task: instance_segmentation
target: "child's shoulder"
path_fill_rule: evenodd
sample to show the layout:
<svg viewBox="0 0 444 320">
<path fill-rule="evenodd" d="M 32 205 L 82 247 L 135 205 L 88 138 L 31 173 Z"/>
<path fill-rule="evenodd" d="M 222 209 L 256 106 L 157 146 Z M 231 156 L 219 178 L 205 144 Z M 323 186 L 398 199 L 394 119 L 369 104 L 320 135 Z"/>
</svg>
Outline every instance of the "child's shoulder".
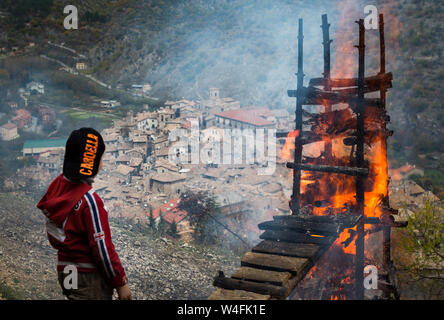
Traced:
<svg viewBox="0 0 444 320">
<path fill-rule="evenodd" d="M 95 191 L 94 189 L 90 189 L 89 191 L 85 193 L 85 194 L 82 198 L 83 202 L 91 208 L 94 207 L 103 207 L 104 205 L 103 201 L 100 197 Z"/>
</svg>

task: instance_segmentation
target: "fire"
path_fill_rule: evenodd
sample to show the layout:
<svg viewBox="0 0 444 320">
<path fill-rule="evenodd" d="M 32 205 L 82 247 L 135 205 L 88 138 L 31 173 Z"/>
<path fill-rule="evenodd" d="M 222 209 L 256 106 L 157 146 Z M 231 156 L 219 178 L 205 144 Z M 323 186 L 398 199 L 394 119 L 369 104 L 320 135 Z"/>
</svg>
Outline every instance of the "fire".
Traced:
<svg viewBox="0 0 444 320">
<path fill-rule="evenodd" d="M 299 132 L 298 130 L 294 130 L 290 132 L 289 132 L 288 136 L 287 136 L 285 144 L 281 152 L 281 157 L 285 160 L 291 160 L 292 158 L 292 153 L 295 149 L 295 145 L 294 140 L 299 134 Z"/>
<path fill-rule="evenodd" d="M 333 51 L 337 57 L 332 66 L 331 74 L 332 78 L 352 78 L 357 73 L 356 54 L 356 50 L 354 47 L 356 40 L 356 26 L 354 23 L 350 24 L 350 21 L 358 20 L 356 18 L 361 16 L 362 12 L 362 9 L 357 1 L 353 0 L 344 0 L 340 2 L 340 15 L 336 31 L 333 40 L 333 46 L 337 46 L 335 50 L 333 47 Z"/>
<path fill-rule="evenodd" d="M 354 146 L 345 145 L 343 136 L 336 134 L 341 128 L 352 127 L 356 122 L 356 117 L 351 111 L 346 113 L 348 106 L 336 105 L 327 108 L 328 102 L 323 101 L 324 111 L 329 111 L 329 116 L 324 118 L 318 117 L 318 121 L 311 127 L 311 132 L 322 137 L 322 141 L 304 145 L 302 152 L 304 163 L 337 166 L 357 166 L 353 162 Z M 301 207 L 312 206 L 312 215 L 328 215 L 353 212 L 353 208 L 356 204 L 356 177 L 339 174 L 301 171 Z M 388 195 L 388 167 L 384 128 L 378 120 L 376 115 L 366 114 L 364 125 L 366 132 L 372 130 L 372 135 L 366 137 L 365 146 L 365 159 L 369 169 L 369 175 L 365 182 L 365 202 L 364 213 L 365 217 L 380 217 L 383 213 L 381 206 L 383 199 Z M 336 59 L 332 65 L 331 77 L 336 79 L 351 78 L 356 77 L 357 72 L 356 39 L 356 24 L 350 24 L 351 17 L 361 17 L 361 9 L 355 1 L 351 0 L 341 1 L 341 10 L 339 24 L 334 39 Z M 338 271 L 343 279 L 339 281 L 339 287 L 353 283 L 351 257 L 356 256 L 356 227 L 343 231 L 326 254 L 323 267 L 314 266 L 305 279 L 309 280 L 322 270 L 329 269 L 332 264 L 328 259 L 336 259 L 340 251 L 340 256 L 347 257 L 350 266 L 344 271 Z M 384 12 L 385 24 L 390 24 L 390 32 L 385 42 L 394 43 L 402 26 L 394 16 L 390 15 L 389 8 L 385 7 L 379 11 Z M 365 257 L 375 264 L 376 253 L 371 249 L 372 225 L 365 225 Z M 282 151 L 282 157 L 287 160 L 293 159 L 292 154 L 294 150 L 294 137 L 300 136 L 298 131 L 292 131 L 288 136 Z M 344 299 L 344 293 L 339 291 L 329 297 L 333 300 Z M 339 117 L 332 117 L 333 111 L 344 111 L 335 113 Z"/>
</svg>

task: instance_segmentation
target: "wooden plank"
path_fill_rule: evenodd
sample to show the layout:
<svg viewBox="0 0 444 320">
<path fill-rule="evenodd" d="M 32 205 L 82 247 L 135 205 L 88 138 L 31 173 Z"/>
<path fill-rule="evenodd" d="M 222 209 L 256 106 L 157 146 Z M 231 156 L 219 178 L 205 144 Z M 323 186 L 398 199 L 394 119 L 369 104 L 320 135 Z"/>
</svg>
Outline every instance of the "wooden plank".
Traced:
<svg viewBox="0 0 444 320">
<path fill-rule="evenodd" d="M 298 163 L 297 164 L 291 163 L 287 163 L 287 168 L 308 171 L 312 171 L 332 173 L 343 174 L 354 176 L 368 176 L 369 171 L 368 168 L 354 167 L 337 166 L 317 165 Z"/>
<path fill-rule="evenodd" d="M 355 226 L 359 221 L 362 217 L 362 215 L 355 215 L 350 213 L 350 214 L 333 215 L 326 216 L 304 215 L 279 215 L 273 216 L 273 220 L 290 220 L 305 222 L 310 223 L 308 222 L 319 223 L 328 223 L 341 224 L 345 228 L 350 228 Z"/>
<path fill-rule="evenodd" d="M 279 230 L 288 229 L 300 231 L 304 232 L 308 230 L 311 234 L 330 235 L 338 235 L 343 228 L 339 224 L 327 223 L 305 222 L 301 221 L 289 220 L 290 219 L 285 220 L 281 220 L 271 221 L 267 221 L 259 224 L 258 227 L 261 230 Z"/>
<path fill-rule="evenodd" d="M 266 283 L 262 283 L 244 280 L 235 279 L 226 277 L 222 275 L 218 275 L 218 276 L 214 278 L 213 285 L 217 287 L 226 289 L 235 290 L 243 290 L 247 291 L 261 294 L 265 295 L 269 295 L 273 297 L 282 299 L 286 298 L 287 294 L 287 289 L 281 286 L 278 286 Z"/>
<path fill-rule="evenodd" d="M 250 292 L 242 290 L 230 290 L 221 288 L 217 288 L 210 296 L 207 300 L 268 300 L 272 297 L 269 295 L 265 295 L 252 292 Z"/>
<path fill-rule="evenodd" d="M 284 287 L 286 290 L 286 296 L 288 297 L 298 284 L 301 281 L 305 278 L 307 274 L 313 266 L 314 264 L 315 263 L 311 262 L 307 264 L 301 272 L 290 279 L 284 286 Z M 321 250 L 323 252 L 322 253 L 326 250 Z"/>
<path fill-rule="evenodd" d="M 286 271 L 298 274 L 308 264 L 309 260 L 305 258 L 301 258 L 280 256 L 262 253 L 247 252 L 243 257 L 241 261 L 241 266 L 260 268 L 263 268 L 267 270 L 278 271 Z"/>
<path fill-rule="evenodd" d="M 290 279 L 291 275 L 289 272 L 281 272 L 271 271 L 259 269 L 248 267 L 241 267 L 233 273 L 232 278 L 242 280 L 254 281 L 273 284 L 274 285 L 281 286 L 287 282 Z"/>
<path fill-rule="evenodd" d="M 316 244 L 304 243 L 296 243 L 278 242 L 274 241 L 264 240 L 254 247 L 252 249 L 253 252 L 273 254 L 273 255 L 277 255 L 293 257 L 298 257 L 312 259 L 316 256 L 320 249 L 320 246 Z"/>
<path fill-rule="evenodd" d="M 293 231 L 283 231 L 267 230 L 262 234 L 261 233 L 260 238 L 266 240 L 270 240 L 287 242 L 296 243 L 312 243 L 322 245 L 330 245 L 334 239 L 331 237 L 317 237 L 306 234 Z"/>
<path fill-rule="evenodd" d="M 309 86 L 325 86 L 327 81 L 330 87 L 351 87 L 358 86 L 358 78 L 349 78 L 337 79 L 333 78 L 328 80 L 324 78 L 312 78 L 309 82 Z M 393 75 L 390 71 L 389 73 L 379 74 L 373 76 L 369 76 L 364 78 L 364 86 L 379 87 L 388 83 L 393 80 Z"/>
</svg>

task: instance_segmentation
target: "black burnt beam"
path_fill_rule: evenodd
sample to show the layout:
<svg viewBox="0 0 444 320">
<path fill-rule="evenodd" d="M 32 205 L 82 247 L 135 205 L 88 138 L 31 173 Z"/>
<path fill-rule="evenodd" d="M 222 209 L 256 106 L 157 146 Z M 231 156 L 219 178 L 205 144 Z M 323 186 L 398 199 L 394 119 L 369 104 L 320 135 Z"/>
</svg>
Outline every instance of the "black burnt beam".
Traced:
<svg viewBox="0 0 444 320">
<path fill-rule="evenodd" d="M 361 168 L 364 164 L 364 134 L 364 110 L 363 103 L 365 91 L 364 92 L 365 64 L 365 33 L 364 20 L 360 19 L 357 23 L 359 26 L 359 43 L 357 47 L 359 56 L 357 96 L 358 100 L 356 105 L 357 123 L 356 165 Z M 355 277 L 355 281 L 356 299 L 363 300 L 364 298 L 363 276 L 364 270 L 364 222 L 362 219 L 357 225 L 356 254 Z M 364 178 L 361 176 L 357 176 L 356 181 L 356 199 L 357 207 L 356 214 L 360 215 L 364 215 L 365 198 L 364 197 Z"/>
<path fill-rule="evenodd" d="M 295 169 L 299 170 L 310 171 L 324 172 L 333 173 L 344 174 L 354 176 L 360 176 L 364 177 L 368 175 L 369 171 L 367 168 L 359 167 L 332 166 L 322 165 L 304 164 L 300 163 L 296 164 L 291 163 L 287 163 L 287 167 L 291 169 Z"/>
<path fill-rule="evenodd" d="M 321 86 L 325 87 L 327 84 L 330 88 L 353 87 L 358 87 L 358 78 L 347 78 L 339 79 L 341 78 L 334 79 L 334 78 L 327 81 L 325 78 L 312 78 L 309 82 L 309 86 Z M 369 76 L 364 79 L 364 86 L 368 88 L 379 88 L 381 85 L 386 87 L 390 86 L 393 79 L 393 75 L 390 71 L 389 73 L 380 73 L 374 76 Z"/>
<path fill-rule="evenodd" d="M 295 129 L 302 135 L 302 107 L 304 98 L 302 92 L 304 76 L 303 69 L 303 20 L 299 18 L 298 45 L 298 61 L 297 84 L 297 97 L 295 115 Z M 301 171 L 295 171 L 293 175 L 293 192 L 291 198 L 291 210 L 293 215 L 299 214 L 300 206 L 300 189 Z M 300 163 L 302 159 L 302 144 L 300 139 L 295 139 L 294 163 Z"/>
</svg>

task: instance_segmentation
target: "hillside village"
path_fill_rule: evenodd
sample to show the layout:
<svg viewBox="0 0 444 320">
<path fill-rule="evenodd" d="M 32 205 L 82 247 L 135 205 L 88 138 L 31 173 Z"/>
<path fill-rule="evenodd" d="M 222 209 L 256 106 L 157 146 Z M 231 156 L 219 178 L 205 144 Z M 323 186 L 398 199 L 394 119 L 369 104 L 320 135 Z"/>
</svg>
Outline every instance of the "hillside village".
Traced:
<svg viewBox="0 0 444 320">
<path fill-rule="evenodd" d="M 173 221 L 177 224 L 179 236 L 185 240 L 189 240 L 191 231 L 186 218 L 187 214 L 176 208 L 181 195 L 187 192 L 205 191 L 215 195 L 222 213 L 230 218 L 230 227 L 236 230 L 246 239 L 258 234 L 257 224 L 268 216 L 289 212 L 288 202 L 291 192 L 291 180 L 282 160 L 279 155 L 284 141 L 269 144 L 267 148 L 276 148 L 277 165 L 272 176 L 257 174 L 263 164 L 257 163 L 247 164 L 243 155 L 242 163 L 230 164 L 205 163 L 201 161 L 197 164 L 171 162 L 169 156 L 170 151 L 184 153 L 184 148 L 174 150 L 173 131 L 190 129 L 193 122 L 199 124 L 200 134 L 199 141 L 200 147 L 211 144 L 216 136 L 222 135 L 222 129 L 274 129 L 282 131 L 291 130 L 295 119 L 287 110 L 262 107 L 241 107 L 239 102 L 229 97 L 221 98 L 219 89 L 211 88 L 207 100 L 199 101 L 182 100 L 165 102 L 165 106 L 153 112 L 145 111 L 137 113 L 129 112 L 126 118 L 114 122 L 113 126 L 101 131 L 106 147 L 102 172 L 95 179 L 94 188 L 105 201 L 111 217 L 131 219 L 134 223 L 147 221 L 150 214 L 159 221 L 160 215 L 170 225 Z M 64 146 L 66 139 L 48 139 L 44 140 L 28 140 L 23 145 L 23 157 L 34 157 L 36 164 L 19 170 L 15 181 L 5 181 L 5 186 L 11 189 L 21 186 L 25 187 L 31 180 L 44 188 L 60 172 L 63 164 Z"/>
<path fill-rule="evenodd" d="M 199 145 L 203 147 L 214 141 L 224 129 L 273 129 L 284 132 L 294 128 L 294 115 L 286 109 L 274 109 L 266 107 L 243 105 L 231 97 L 221 97 L 219 88 L 210 88 L 206 99 L 166 101 L 162 107 L 154 110 L 145 103 L 143 112 L 129 113 L 125 117 L 114 121 L 112 126 L 101 131 L 107 145 L 103 170 L 96 179 L 94 187 L 103 198 L 112 217 L 128 219 L 134 222 L 146 222 L 150 214 L 159 222 L 161 215 L 167 223 L 177 222 L 181 239 L 188 240 L 192 231 L 187 222 L 187 214 L 177 208 L 181 196 L 193 191 L 206 191 L 215 195 L 223 213 L 231 219 L 230 227 L 246 239 L 257 235 L 256 225 L 271 215 L 289 213 L 288 203 L 291 193 L 291 176 L 280 154 L 285 139 L 276 141 L 276 169 L 271 176 L 257 174 L 263 165 L 258 163 L 248 164 L 244 158 L 242 164 L 218 164 L 202 161 L 197 164 L 170 162 L 171 150 L 179 157 L 189 150 L 174 149 L 173 133 L 178 129 L 190 130 L 195 122 L 199 124 Z M 141 35 L 134 39 L 126 35 L 113 41 L 125 40 L 125 46 L 114 46 L 117 50 L 98 50 L 103 46 L 107 47 L 109 43 L 99 43 L 97 48 L 91 45 L 92 41 L 65 41 L 65 37 L 42 39 L 27 38 L 12 45 L 3 42 L 0 48 L 0 57 L 7 59 L 33 55 L 50 65 L 57 75 L 69 76 L 72 82 L 96 85 L 110 96 L 87 91 L 88 103 L 102 114 L 129 107 L 110 94 L 121 90 L 134 98 L 150 98 L 153 90 L 157 96 L 160 87 L 170 88 L 162 81 L 152 81 L 152 87 L 140 73 L 141 64 L 152 68 L 163 58 L 159 50 L 145 50 Z M 0 139 L 13 145 L 21 136 L 28 133 L 51 137 L 51 133 L 64 125 L 59 115 L 71 107 L 58 108 L 41 102 L 49 99 L 48 93 L 54 90 L 54 83 L 37 80 L 31 77 L 21 84 L 17 95 L 6 93 L 4 101 L 8 114 L 0 113 Z M 35 164 L 17 170 L 17 175 L 3 181 L 6 190 L 26 189 L 33 184 L 39 187 L 35 190 L 43 190 L 62 168 L 65 138 L 31 139 L 24 141 L 21 159 L 33 159 Z M 400 198 L 415 202 L 416 196 L 428 194 L 413 181 L 405 181 L 410 175 L 437 180 L 440 159 L 439 152 L 434 148 L 417 153 L 424 163 L 415 161 L 424 170 L 411 166 L 393 173 L 391 187 Z M 411 144 L 406 137 L 411 133 L 398 130 L 397 142 L 389 145 L 389 154 L 394 148 L 410 150 L 399 146 Z M 229 84 L 223 88 L 238 98 L 246 94 L 236 88 L 243 88 L 229 74 Z M 182 75 L 193 73 L 177 69 L 161 79 L 180 80 Z M 213 83 L 217 80 L 199 75 L 189 79 L 201 79 L 200 83 Z M 407 157 L 392 156 L 394 165 L 404 165 Z M 393 117 L 400 129 L 408 127 L 403 117 Z M 174 96 L 190 87 L 182 84 L 175 86 Z M 163 52 L 175 52 L 174 47 L 161 45 Z M 214 54 L 199 54 L 199 62 L 207 56 L 219 60 Z M 265 65 L 270 61 L 274 69 L 278 56 L 265 60 Z M 0 18 L 9 16 L 8 9 L 0 11 Z M 222 74 L 221 70 L 211 69 L 206 74 Z M 411 111 L 401 103 L 392 107 Z M 426 143 L 416 143 L 415 147 L 425 149 Z M 219 65 L 209 60 L 205 64 L 210 67 Z M 421 131 L 437 126 L 421 125 Z M 194 58 L 197 44 L 193 43 L 191 47 Z M 245 34 L 251 38 L 258 31 L 253 28 L 251 34 Z M 106 68 L 111 65 L 122 65 L 122 68 Z M 262 81 L 267 76 L 250 77 Z M 434 166 L 423 164 L 430 160 Z M 94 31 L 87 25 L 88 33 Z M 144 9 L 134 11 L 142 14 Z M 402 100 L 398 90 L 397 99 Z M 120 77 L 129 79 L 117 81 Z M 114 71 L 120 74 L 111 76 Z"/>
<path fill-rule="evenodd" d="M 104 200 L 111 217 L 144 224 L 152 217 L 158 223 L 161 218 L 169 225 L 177 224 L 178 235 L 183 241 L 191 240 L 192 229 L 187 218 L 188 213 L 178 208 L 180 198 L 188 192 L 208 192 L 215 196 L 221 212 L 227 219 L 229 228 L 246 240 L 258 238 L 257 224 L 277 214 L 289 213 L 288 203 L 291 193 L 291 176 L 280 153 L 286 138 L 268 144 L 268 148 L 275 148 L 276 167 L 270 176 L 258 174 L 264 163 L 248 163 L 243 152 L 242 163 L 224 164 L 205 162 L 201 150 L 211 153 L 213 144 L 223 135 L 223 129 L 274 129 L 282 132 L 291 130 L 295 117 L 283 109 L 271 109 L 264 107 L 241 107 L 239 102 L 229 97 L 221 98 L 219 88 L 210 88 L 208 100 L 196 101 L 186 100 L 166 101 L 164 107 L 152 112 L 147 110 L 137 113 L 129 112 L 125 118 L 114 121 L 114 125 L 101 131 L 106 145 L 102 172 L 95 178 L 94 188 Z M 5 180 L 5 187 L 12 190 L 19 187 L 25 188 L 30 182 L 43 190 L 61 172 L 66 139 L 27 140 L 23 146 L 23 157 L 35 158 L 35 164 L 18 170 L 15 180 Z M 175 147 L 177 130 L 190 130 L 192 123 L 199 124 L 200 163 L 173 161 L 175 157 L 180 158 L 190 150 L 183 146 Z M 413 166 L 407 166 L 401 170 L 392 171 L 396 196 L 391 199 L 396 202 L 407 197 L 425 195 L 425 191 L 411 180 L 402 184 L 403 192 L 398 192 L 401 180 L 412 174 L 422 174 Z M 16 129 L 8 135 L 18 134 L 16 128 L 28 125 L 15 120 L 2 127 Z M 49 114 L 48 110 L 42 107 L 42 114 Z M 54 117 L 49 116 L 49 121 L 55 121 Z"/>
<path fill-rule="evenodd" d="M 45 94 L 45 86 L 41 83 L 32 81 L 27 84 L 25 88 L 19 88 L 18 91 L 19 96 L 23 101 L 18 102 L 13 100 L 8 101 L 7 104 L 10 113 L 15 115 L 8 119 L 6 123 L 0 126 L 0 139 L 4 141 L 12 141 L 20 137 L 19 130 L 26 132 L 41 134 L 44 129 L 53 130 L 61 126 L 62 122 L 56 118 L 56 110 L 48 105 L 41 103 L 35 106 L 35 113 L 33 116 L 28 102 L 31 95 L 36 94 Z M 1 114 L 0 117 L 1 118 L 6 114 Z"/>
</svg>

